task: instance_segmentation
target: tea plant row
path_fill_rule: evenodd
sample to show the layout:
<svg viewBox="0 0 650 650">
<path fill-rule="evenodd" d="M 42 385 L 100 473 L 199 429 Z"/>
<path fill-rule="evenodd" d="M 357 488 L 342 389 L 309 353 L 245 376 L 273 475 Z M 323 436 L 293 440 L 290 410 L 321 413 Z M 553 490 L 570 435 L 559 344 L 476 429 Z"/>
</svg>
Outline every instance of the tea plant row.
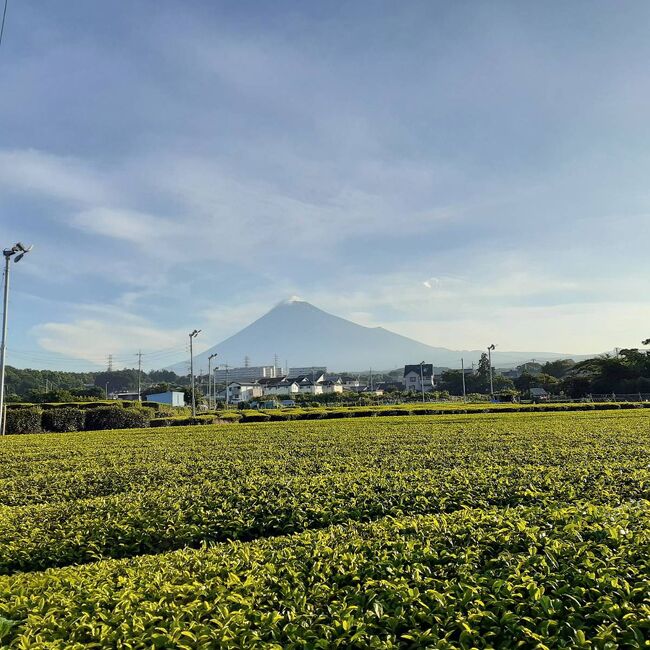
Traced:
<svg viewBox="0 0 650 650">
<path fill-rule="evenodd" d="M 650 504 L 642 502 L 617 506 L 574 505 L 503 509 L 464 510 L 449 514 L 389 519 L 370 524 L 345 524 L 292 536 L 245 543 L 241 542 L 52 571 L 0 578 L 0 642 L 10 648 L 253 648 L 480 648 L 645 648 L 650 634 Z"/>
</svg>

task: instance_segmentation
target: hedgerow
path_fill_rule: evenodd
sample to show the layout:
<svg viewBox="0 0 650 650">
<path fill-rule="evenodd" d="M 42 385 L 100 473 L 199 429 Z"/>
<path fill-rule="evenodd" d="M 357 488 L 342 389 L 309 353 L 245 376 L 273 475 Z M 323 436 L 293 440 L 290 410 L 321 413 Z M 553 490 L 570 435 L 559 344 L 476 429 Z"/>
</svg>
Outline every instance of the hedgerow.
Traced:
<svg viewBox="0 0 650 650">
<path fill-rule="evenodd" d="M 650 412 L 627 412 L 595 414 L 506 415 L 382 418 L 212 427 L 190 430 L 177 427 L 155 432 L 140 430 L 70 437 L 51 449 L 34 436 L 25 449 L 19 437 L 0 449 L 0 511 L 0 572 L 32 570 L 100 559 L 161 552 L 202 543 L 279 535 L 351 521 L 367 521 L 383 517 L 451 512 L 461 508 L 526 506 L 570 503 L 583 500 L 612 505 L 650 497 L 650 470 L 647 463 Z M 13 456 L 15 463 L 1 462 Z"/>
<path fill-rule="evenodd" d="M 83 430 L 85 425 L 85 410 L 74 408 L 57 408 L 53 409 L 45 410 L 42 415 L 42 425 L 44 430 L 52 432 L 71 432 Z"/>
<path fill-rule="evenodd" d="M 294 536 L 137 558 L 129 561 L 106 561 L 86 567 L 0 579 L 0 614 L 6 622 L 0 633 L 6 647 L 124 647 L 195 648 L 202 647 L 329 648 L 333 647 L 396 648 L 589 648 L 647 648 L 650 581 L 650 508 L 647 502 L 616 507 L 581 504 L 561 507 L 466 510 L 443 516 L 407 517 L 358 526 L 348 524 Z"/>
<path fill-rule="evenodd" d="M 11 409 L 6 410 L 5 434 L 22 434 L 37 433 L 41 431 L 41 420 L 42 412 L 40 408 L 36 407 L 29 407 L 31 408 Z"/>
<path fill-rule="evenodd" d="M 145 427 L 149 425 L 149 418 L 148 414 L 141 410 L 120 408 L 121 407 L 108 406 L 91 409 L 86 412 L 85 423 L 86 430 L 95 430 L 118 429 Z"/>
<path fill-rule="evenodd" d="M 650 411 L 644 410 L 462 414 L 462 409 L 417 417 L 353 417 L 368 407 L 341 410 L 343 419 L 254 423 L 235 426 L 178 427 L 187 417 L 165 417 L 165 427 L 61 434 L 56 436 L 7 436 L 0 447 L 0 574 L 0 646 L 14 648 L 151 647 L 386 648 L 643 648 L 649 635 L 650 551 Z M 194 423 L 259 413 L 222 411 L 197 416 Z M 319 416 L 333 411 L 308 408 L 263 412 Z M 135 405 L 123 410 L 127 417 L 151 414 Z"/>
</svg>

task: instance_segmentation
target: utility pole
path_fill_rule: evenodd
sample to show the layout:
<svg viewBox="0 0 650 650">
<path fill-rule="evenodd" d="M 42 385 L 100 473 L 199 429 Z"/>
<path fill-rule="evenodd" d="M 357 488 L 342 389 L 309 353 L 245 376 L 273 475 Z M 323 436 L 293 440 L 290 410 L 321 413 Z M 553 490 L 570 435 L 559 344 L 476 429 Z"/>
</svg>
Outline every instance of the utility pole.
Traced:
<svg viewBox="0 0 650 650">
<path fill-rule="evenodd" d="M 490 392 L 491 399 L 494 395 L 493 384 L 493 374 L 491 358 L 491 351 L 495 349 L 496 345 L 492 343 L 487 349 L 488 353 L 489 367 Z"/>
<path fill-rule="evenodd" d="M 0 430 L 3 436 L 5 434 L 6 414 L 6 408 L 4 403 L 5 383 L 6 347 L 6 343 L 8 327 L 8 307 L 9 289 L 10 259 L 15 255 L 14 262 L 17 263 L 32 249 L 32 246 L 25 247 L 22 243 L 18 242 L 11 249 L 4 249 L 3 253 L 5 258 L 4 283 L 3 306 L 2 337 L 0 347 Z"/>
<path fill-rule="evenodd" d="M 194 329 L 189 335 L 190 351 L 190 375 L 191 381 L 192 403 L 192 416 L 195 417 L 196 415 L 196 404 L 195 385 L 193 367 L 193 339 L 199 334 L 201 330 Z"/>
<path fill-rule="evenodd" d="M 105 387 L 105 398 L 108 399 L 108 390 L 109 382 L 106 382 Z"/>
<path fill-rule="evenodd" d="M 421 387 L 422 401 L 424 404 L 425 400 L 424 382 L 423 379 L 423 367 L 425 362 L 423 360 L 420 364 L 421 380 Z"/>
<path fill-rule="evenodd" d="M 370 368 L 369 371 L 369 376 L 370 390 L 372 393 L 373 389 L 373 381 L 372 368 Z"/>
<path fill-rule="evenodd" d="M 141 378 L 142 358 L 142 354 L 141 350 L 137 353 L 138 359 L 138 401 L 140 402 L 142 401 L 141 392 Z"/>
<path fill-rule="evenodd" d="M 227 363 L 225 365 L 225 406 L 226 410 L 228 410 L 229 402 L 229 395 L 228 374 L 228 369 L 229 367 Z"/>
<path fill-rule="evenodd" d="M 212 390 L 215 382 L 212 377 L 211 363 L 213 358 L 218 357 L 217 353 L 214 353 L 208 356 L 208 405 L 211 410 L 213 407 L 213 399 Z"/>
<path fill-rule="evenodd" d="M 462 382 L 463 400 L 466 401 L 466 388 L 465 377 L 464 360 L 465 359 L 461 358 L 461 366 Z"/>
</svg>

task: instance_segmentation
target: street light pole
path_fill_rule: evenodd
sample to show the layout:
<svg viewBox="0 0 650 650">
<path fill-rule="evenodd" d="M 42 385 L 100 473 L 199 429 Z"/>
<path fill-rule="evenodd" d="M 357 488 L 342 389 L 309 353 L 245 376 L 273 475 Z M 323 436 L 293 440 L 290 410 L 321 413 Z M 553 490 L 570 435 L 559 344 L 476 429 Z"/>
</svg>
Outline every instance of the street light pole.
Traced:
<svg viewBox="0 0 650 650">
<path fill-rule="evenodd" d="M 424 404 L 425 400 L 424 390 L 423 373 L 423 366 L 425 362 L 423 360 L 420 364 L 421 380 L 421 387 L 422 401 Z"/>
<path fill-rule="evenodd" d="M 461 358 L 461 364 L 462 384 L 463 396 L 463 400 L 466 401 L 466 386 L 465 377 L 464 364 L 464 360 L 465 359 Z"/>
<path fill-rule="evenodd" d="M 191 381 L 192 403 L 192 416 L 195 417 L 196 415 L 196 406 L 195 385 L 193 367 L 193 339 L 199 334 L 201 330 L 195 330 L 189 334 L 190 350 L 190 371 Z"/>
<path fill-rule="evenodd" d="M 22 243 L 18 242 L 11 249 L 4 249 L 3 253 L 5 258 L 4 281 L 3 306 L 2 337 L 0 348 L 0 430 L 3 436 L 5 433 L 5 406 L 4 401 L 5 385 L 6 345 L 8 325 L 8 305 L 9 289 L 10 259 L 15 255 L 14 262 L 20 261 L 26 253 L 32 249 L 32 246 L 25 247 Z"/>
<path fill-rule="evenodd" d="M 488 352 L 489 368 L 490 390 L 490 395 L 493 399 L 494 394 L 493 385 L 493 374 L 491 358 L 491 351 L 495 349 L 495 344 L 492 344 L 487 348 Z"/>
<path fill-rule="evenodd" d="M 211 363 L 213 358 L 217 357 L 217 353 L 214 353 L 208 356 L 208 404 L 210 409 L 213 408 L 212 391 L 212 387 L 214 383 L 212 376 Z"/>
</svg>

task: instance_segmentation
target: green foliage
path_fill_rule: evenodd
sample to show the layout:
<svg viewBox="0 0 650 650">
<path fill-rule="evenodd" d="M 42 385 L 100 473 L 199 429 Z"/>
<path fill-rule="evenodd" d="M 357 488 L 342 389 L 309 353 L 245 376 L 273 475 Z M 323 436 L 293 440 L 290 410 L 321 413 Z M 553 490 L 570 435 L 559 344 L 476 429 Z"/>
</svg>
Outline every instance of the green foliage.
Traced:
<svg viewBox="0 0 650 650">
<path fill-rule="evenodd" d="M 0 580 L 0 611 L 8 619 L 10 647 L 129 647 L 400 648 L 584 648 L 647 647 L 650 516 L 648 505 L 596 506 L 583 505 L 535 508 L 467 510 L 439 516 L 403 517 L 359 526 L 348 524 L 289 537 L 148 556 L 129 562 L 106 562 L 43 574 L 21 575 Z"/>
<path fill-rule="evenodd" d="M 0 646 L 12 648 L 121 647 L 416 648 L 642 648 L 648 635 L 648 594 L 650 590 L 650 468 L 646 459 L 650 440 L 650 410 L 628 409 L 540 414 L 544 407 L 526 406 L 530 413 L 513 412 L 461 414 L 468 404 L 446 414 L 415 417 L 350 417 L 371 408 L 343 409 L 344 419 L 132 430 L 74 435 L 8 437 L 0 447 L 0 574 Z M 322 414 L 326 409 L 279 409 L 266 412 L 214 413 L 197 418 L 223 419 L 228 415 Z M 145 412 L 137 406 L 112 408 L 130 417 Z M 371 407 L 377 415 L 400 409 Z M 107 409 L 87 409 L 86 418 Z M 184 418 L 165 418 L 171 426 Z"/>
<path fill-rule="evenodd" d="M 92 431 L 97 430 L 135 428 L 149 426 L 149 418 L 147 413 L 141 409 L 133 408 L 124 408 L 109 406 L 103 406 L 101 407 L 87 410 L 86 414 L 85 423 L 86 430 Z"/>
<path fill-rule="evenodd" d="M 43 411 L 42 420 L 42 425 L 44 430 L 52 432 L 71 432 L 84 430 L 85 422 L 85 411 L 79 408 L 66 407 L 62 408 L 50 409 Z"/>
<path fill-rule="evenodd" d="M 41 431 L 41 416 L 42 412 L 40 408 L 36 407 L 28 407 L 30 408 L 12 409 L 6 410 L 6 417 L 5 430 L 6 434 L 22 434 L 37 433 Z"/>
<path fill-rule="evenodd" d="M 206 415 L 188 416 L 184 415 L 153 418 L 150 421 L 150 427 L 156 427 L 181 426 L 187 426 L 213 424 L 217 421 L 217 417 L 215 415 L 205 414 Z"/>
</svg>

